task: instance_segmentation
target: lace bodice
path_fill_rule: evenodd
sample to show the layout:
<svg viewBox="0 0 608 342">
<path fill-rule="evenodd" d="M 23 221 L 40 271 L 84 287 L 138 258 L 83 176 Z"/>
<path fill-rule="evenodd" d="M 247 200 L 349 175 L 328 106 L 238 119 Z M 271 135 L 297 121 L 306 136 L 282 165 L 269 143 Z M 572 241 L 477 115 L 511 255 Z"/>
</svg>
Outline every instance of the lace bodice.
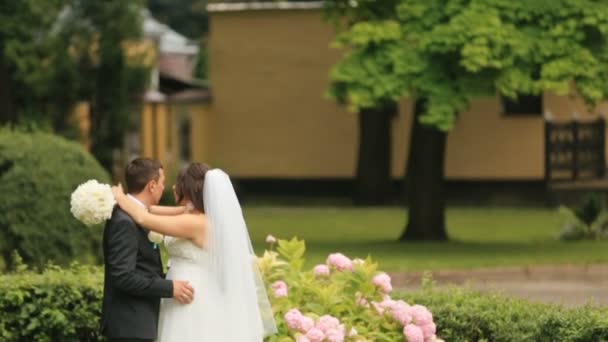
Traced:
<svg viewBox="0 0 608 342">
<path fill-rule="evenodd" d="M 203 249 L 197 246 L 189 240 L 175 237 L 165 236 L 164 243 L 169 255 L 170 259 L 173 262 L 180 260 L 189 261 L 199 263 L 205 261 L 207 258 L 207 252 Z"/>
</svg>

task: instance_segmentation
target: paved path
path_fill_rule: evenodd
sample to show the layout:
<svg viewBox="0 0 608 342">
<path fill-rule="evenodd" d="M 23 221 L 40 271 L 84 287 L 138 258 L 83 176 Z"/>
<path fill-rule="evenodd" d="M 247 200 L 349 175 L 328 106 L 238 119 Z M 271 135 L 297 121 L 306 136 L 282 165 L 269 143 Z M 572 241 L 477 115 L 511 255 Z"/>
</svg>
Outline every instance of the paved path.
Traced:
<svg viewBox="0 0 608 342">
<path fill-rule="evenodd" d="M 473 288 L 483 291 L 499 292 L 509 296 L 522 298 L 537 302 L 563 304 L 569 306 L 583 305 L 587 303 L 608 305 L 608 264 L 593 265 L 543 266 L 483 269 L 464 271 L 443 271 L 433 272 L 433 278 L 440 287 L 469 284 Z M 421 273 L 392 273 L 394 287 L 400 287 L 414 290 L 419 288 L 422 275 Z"/>
</svg>

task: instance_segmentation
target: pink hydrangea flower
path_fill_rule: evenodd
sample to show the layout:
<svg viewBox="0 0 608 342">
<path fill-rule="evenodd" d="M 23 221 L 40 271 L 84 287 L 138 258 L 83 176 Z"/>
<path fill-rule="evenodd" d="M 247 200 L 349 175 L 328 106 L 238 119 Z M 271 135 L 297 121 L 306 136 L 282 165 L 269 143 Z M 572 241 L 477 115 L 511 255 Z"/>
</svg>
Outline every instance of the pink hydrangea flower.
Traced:
<svg viewBox="0 0 608 342">
<path fill-rule="evenodd" d="M 316 276 L 321 277 L 329 276 L 330 272 L 329 267 L 325 265 L 321 264 L 314 267 L 313 271 Z"/>
<path fill-rule="evenodd" d="M 369 302 L 364 298 L 360 298 L 358 299 L 357 300 L 357 305 L 359 305 L 359 306 L 368 308 L 369 306 Z"/>
<path fill-rule="evenodd" d="M 382 292 L 386 293 L 390 293 L 392 290 L 391 278 L 386 273 L 382 273 L 375 276 L 372 281 L 375 286 L 379 288 Z"/>
<path fill-rule="evenodd" d="M 288 288 L 287 284 L 283 281 L 277 281 L 271 285 L 274 292 L 275 297 L 278 298 L 287 297 L 288 293 Z"/>
<path fill-rule="evenodd" d="M 297 309 L 290 309 L 285 315 L 285 320 L 289 328 L 295 330 L 299 330 L 301 326 L 301 321 L 303 317 L 302 313 Z"/>
<path fill-rule="evenodd" d="M 312 342 L 322 342 L 325 338 L 326 337 L 324 333 L 320 329 L 316 328 L 312 328 L 306 333 L 306 337 Z"/>
<path fill-rule="evenodd" d="M 394 308 L 391 313 L 394 319 L 399 322 L 402 326 L 406 326 L 412 322 L 412 317 L 409 313 L 409 309 L 398 308 Z"/>
<path fill-rule="evenodd" d="M 344 332 L 340 329 L 330 329 L 326 334 L 326 339 L 330 342 L 344 342 L 345 336 Z"/>
<path fill-rule="evenodd" d="M 274 292 L 275 297 L 277 298 L 281 298 L 286 297 L 288 296 L 288 292 L 286 288 L 279 288 L 281 289 L 276 289 Z"/>
<path fill-rule="evenodd" d="M 336 318 L 330 315 L 325 315 L 320 317 L 317 323 L 316 327 L 318 328 L 325 333 L 329 332 L 330 330 L 339 328 L 340 324 L 340 321 Z"/>
<path fill-rule="evenodd" d="M 384 299 L 383 301 L 379 303 L 379 306 L 384 309 L 387 310 L 392 310 L 396 307 L 397 303 L 391 299 Z"/>
<path fill-rule="evenodd" d="M 299 328 L 298 330 L 303 333 L 306 333 L 315 326 L 315 323 L 313 319 L 307 316 L 302 316 L 299 323 Z"/>
<path fill-rule="evenodd" d="M 409 310 L 410 309 L 410 305 L 405 302 L 406 301 L 401 300 L 397 300 L 396 302 L 395 300 L 395 308 L 398 309 L 405 309 Z"/>
<path fill-rule="evenodd" d="M 311 342 L 309 338 L 304 335 L 298 335 L 296 338 L 296 342 Z"/>
<path fill-rule="evenodd" d="M 438 338 L 434 333 L 432 336 L 426 339 L 425 338 L 425 342 L 444 342 L 443 340 Z"/>
<path fill-rule="evenodd" d="M 357 292 L 355 296 L 356 296 L 356 304 L 359 306 L 368 308 L 369 306 L 369 302 L 364 298 L 360 292 Z"/>
<path fill-rule="evenodd" d="M 393 301 L 391 305 L 391 314 L 394 319 L 399 322 L 403 327 L 412 322 L 412 317 L 410 313 L 410 306 L 402 300 Z"/>
<path fill-rule="evenodd" d="M 407 340 L 407 342 L 424 342 L 424 338 L 422 330 L 417 326 L 413 324 L 409 324 L 404 327 L 403 332 Z"/>
<path fill-rule="evenodd" d="M 435 323 L 432 322 L 419 327 L 422 330 L 424 338 L 428 341 L 435 341 L 436 327 Z"/>
<path fill-rule="evenodd" d="M 421 305 L 415 305 L 410 308 L 409 312 L 412 317 L 415 324 L 419 326 L 423 326 L 428 324 L 433 323 L 433 319 L 432 314 L 427 308 Z"/>
<path fill-rule="evenodd" d="M 352 271 L 353 269 L 353 264 L 351 260 L 347 257 L 344 255 L 340 253 L 329 254 L 327 261 L 327 264 L 334 267 L 335 268 L 339 271 Z"/>
</svg>

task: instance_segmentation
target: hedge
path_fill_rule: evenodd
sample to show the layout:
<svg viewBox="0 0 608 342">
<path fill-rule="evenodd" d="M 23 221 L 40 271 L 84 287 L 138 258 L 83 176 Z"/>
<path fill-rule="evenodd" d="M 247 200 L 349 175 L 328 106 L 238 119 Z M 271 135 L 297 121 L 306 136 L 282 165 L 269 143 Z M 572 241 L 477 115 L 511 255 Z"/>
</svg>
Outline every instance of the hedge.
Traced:
<svg viewBox="0 0 608 342">
<path fill-rule="evenodd" d="M 494 294 L 485 294 L 466 288 L 439 289 L 426 285 L 422 291 L 405 293 L 401 292 L 394 296 L 427 306 L 433 314 L 439 336 L 446 341 L 608 341 L 608 309 L 589 306 L 571 309 L 555 305 L 535 304 L 522 300 L 508 298 Z M 74 265 L 68 268 L 50 267 L 41 273 L 25 270 L 20 265 L 17 272 L 0 276 L 0 341 L 99 341 L 103 339 L 98 332 L 102 291 L 102 270 L 97 268 Z"/>
</svg>

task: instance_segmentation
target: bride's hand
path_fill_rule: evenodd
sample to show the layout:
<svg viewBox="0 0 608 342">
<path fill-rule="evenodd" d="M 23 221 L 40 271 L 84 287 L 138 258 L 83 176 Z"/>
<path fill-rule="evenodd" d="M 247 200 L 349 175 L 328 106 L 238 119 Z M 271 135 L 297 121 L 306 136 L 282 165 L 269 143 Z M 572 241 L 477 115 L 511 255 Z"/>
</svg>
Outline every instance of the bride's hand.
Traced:
<svg viewBox="0 0 608 342">
<path fill-rule="evenodd" d="M 119 182 L 118 185 L 114 186 L 111 187 L 112 192 L 116 201 L 119 203 L 120 203 L 120 199 L 125 196 L 122 186 Z"/>
</svg>

